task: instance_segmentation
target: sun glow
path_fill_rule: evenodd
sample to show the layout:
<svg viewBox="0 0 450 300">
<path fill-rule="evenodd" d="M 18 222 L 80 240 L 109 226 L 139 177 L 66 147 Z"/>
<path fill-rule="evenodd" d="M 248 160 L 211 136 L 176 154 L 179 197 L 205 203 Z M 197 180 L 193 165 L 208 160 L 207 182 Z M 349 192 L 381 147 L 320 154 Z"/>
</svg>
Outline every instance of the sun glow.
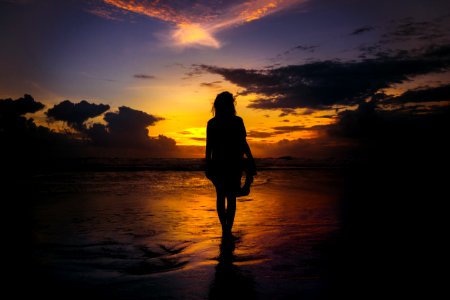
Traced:
<svg viewBox="0 0 450 300">
<path fill-rule="evenodd" d="M 194 45 L 198 45 L 216 48 L 220 48 L 220 43 L 214 38 L 210 32 L 204 28 L 199 24 L 182 23 L 177 25 L 177 29 L 172 33 L 172 38 L 176 44 L 181 46 Z"/>
</svg>

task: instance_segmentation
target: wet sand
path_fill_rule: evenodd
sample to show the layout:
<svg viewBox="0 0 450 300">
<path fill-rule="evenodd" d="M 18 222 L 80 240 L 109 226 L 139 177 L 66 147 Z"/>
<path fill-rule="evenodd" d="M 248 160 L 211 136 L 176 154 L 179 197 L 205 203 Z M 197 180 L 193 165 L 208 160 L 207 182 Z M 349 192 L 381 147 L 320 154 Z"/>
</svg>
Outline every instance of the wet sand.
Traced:
<svg viewBox="0 0 450 300">
<path fill-rule="evenodd" d="M 36 294 L 46 296 L 64 295 L 65 299 L 94 296 L 109 299 L 318 299 L 329 289 L 329 247 L 335 242 L 340 230 L 339 200 L 342 192 L 342 178 L 337 170 L 275 170 L 259 172 L 249 196 L 238 198 L 236 219 L 233 231 L 235 239 L 222 241 L 219 221 L 216 214 L 214 188 L 200 171 L 95 172 L 63 173 L 35 177 L 34 203 L 31 210 L 33 235 L 32 250 L 33 259 L 32 266 Z"/>
</svg>

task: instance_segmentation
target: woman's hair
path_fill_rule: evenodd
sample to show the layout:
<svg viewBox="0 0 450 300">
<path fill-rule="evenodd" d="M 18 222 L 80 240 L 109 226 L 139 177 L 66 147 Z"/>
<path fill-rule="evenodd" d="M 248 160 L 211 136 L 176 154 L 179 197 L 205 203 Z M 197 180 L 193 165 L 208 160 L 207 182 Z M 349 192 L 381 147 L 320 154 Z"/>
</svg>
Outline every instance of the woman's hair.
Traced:
<svg viewBox="0 0 450 300">
<path fill-rule="evenodd" d="M 233 96 L 230 92 L 226 91 L 217 95 L 213 105 L 212 110 L 213 115 L 218 116 L 232 116 L 236 115 L 235 104 L 235 100 Z"/>
</svg>

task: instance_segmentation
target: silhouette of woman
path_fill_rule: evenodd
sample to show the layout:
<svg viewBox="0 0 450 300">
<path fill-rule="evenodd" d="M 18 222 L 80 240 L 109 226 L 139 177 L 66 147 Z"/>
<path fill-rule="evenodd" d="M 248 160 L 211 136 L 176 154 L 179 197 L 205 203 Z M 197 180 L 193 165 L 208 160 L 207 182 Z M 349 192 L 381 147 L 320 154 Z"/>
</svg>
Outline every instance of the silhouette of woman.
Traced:
<svg viewBox="0 0 450 300">
<path fill-rule="evenodd" d="M 249 194 L 249 187 L 256 172 L 253 156 L 246 140 L 246 130 L 242 118 L 236 116 L 235 105 L 235 101 L 233 95 L 228 92 L 222 92 L 216 96 L 212 110 L 214 117 L 208 121 L 207 128 L 206 157 L 206 177 L 211 180 L 216 189 L 217 197 L 217 212 L 222 228 L 223 236 L 231 236 L 231 233 L 236 211 L 236 196 Z M 246 183 L 242 189 L 240 186 L 243 169 L 246 164 Z M 247 164 L 244 163 L 244 153 L 247 158 Z M 225 209 L 225 198 L 227 201 L 227 205 Z"/>
</svg>

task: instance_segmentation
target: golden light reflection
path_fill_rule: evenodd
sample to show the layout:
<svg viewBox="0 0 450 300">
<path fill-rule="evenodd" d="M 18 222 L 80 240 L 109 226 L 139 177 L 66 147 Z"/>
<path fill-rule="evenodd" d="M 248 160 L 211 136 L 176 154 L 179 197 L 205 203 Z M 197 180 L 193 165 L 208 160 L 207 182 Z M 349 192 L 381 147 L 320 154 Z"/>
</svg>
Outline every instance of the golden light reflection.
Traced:
<svg viewBox="0 0 450 300">
<path fill-rule="evenodd" d="M 321 173 L 321 183 L 299 175 L 298 171 L 286 172 L 266 172 L 257 175 L 250 196 L 238 198 L 235 221 L 233 231 L 237 237 L 243 238 L 240 247 L 236 247 L 234 254 L 241 258 L 238 264 L 259 264 L 268 259 L 268 255 L 275 248 L 286 249 L 285 245 L 294 242 L 301 243 L 307 237 L 321 238 L 337 229 L 339 222 L 337 212 L 340 185 L 336 184 L 338 178 Z M 182 251 L 176 254 L 182 258 L 189 257 L 189 264 L 183 268 L 192 268 L 207 264 L 218 263 L 213 258 L 218 256 L 219 245 L 221 241 L 221 228 L 216 209 L 215 189 L 202 173 L 169 172 L 159 176 L 157 182 L 161 182 L 151 194 L 132 197 L 139 199 L 140 211 L 147 215 L 145 228 L 150 228 L 159 234 L 148 239 L 148 245 L 156 243 L 169 246 L 174 245 Z M 153 195 L 160 190 L 164 192 L 157 198 Z"/>
</svg>

